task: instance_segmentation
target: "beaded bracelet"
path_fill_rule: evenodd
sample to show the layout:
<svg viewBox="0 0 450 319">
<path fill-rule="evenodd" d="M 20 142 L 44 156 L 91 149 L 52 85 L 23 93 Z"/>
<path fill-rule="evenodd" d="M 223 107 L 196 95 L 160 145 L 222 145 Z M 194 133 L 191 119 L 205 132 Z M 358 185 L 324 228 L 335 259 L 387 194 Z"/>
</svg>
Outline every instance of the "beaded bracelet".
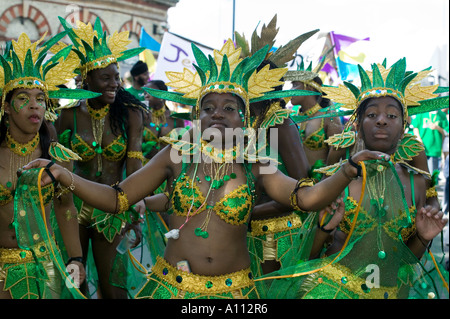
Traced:
<svg viewBox="0 0 450 319">
<path fill-rule="evenodd" d="M 303 212 L 306 212 L 298 206 L 297 197 L 297 191 L 302 187 L 309 187 L 314 186 L 315 182 L 313 179 L 309 178 L 302 178 L 298 180 L 294 189 L 291 193 L 290 196 L 290 202 L 292 207 L 296 210 Z"/>
<path fill-rule="evenodd" d="M 436 187 L 435 186 L 428 188 L 426 191 L 426 198 L 437 197 L 438 195 L 437 190 L 436 192 Z"/>
<path fill-rule="evenodd" d="M 57 194 L 56 195 L 57 198 L 60 198 L 61 196 L 66 194 L 75 190 L 74 179 L 73 173 L 68 170 L 67 168 L 63 167 L 64 170 L 68 172 L 71 178 L 71 184 L 67 187 L 62 186 L 59 182 L 57 187 L 59 190 Z"/>
<path fill-rule="evenodd" d="M 127 196 L 122 189 L 118 186 L 119 182 L 117 182 L 114 184 L 110 186 L 116 190 L 117 197 L 116 204 L 115 213 L 120 214 L 128 210 L 129 208 L 129 204 Z M 117 203 L 119 204 L 118 206 L 117 208 Z"/>
</svg>

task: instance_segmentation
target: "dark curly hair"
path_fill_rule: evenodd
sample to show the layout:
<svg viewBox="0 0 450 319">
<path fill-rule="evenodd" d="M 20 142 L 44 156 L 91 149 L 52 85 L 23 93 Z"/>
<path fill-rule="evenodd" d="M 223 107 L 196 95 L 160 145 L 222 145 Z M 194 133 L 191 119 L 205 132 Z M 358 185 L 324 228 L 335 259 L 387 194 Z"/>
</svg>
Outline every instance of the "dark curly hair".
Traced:
<svg viewBox="0 0 450 319">
<path fill-rule="evenodd" d="M 138 100 L 135 96 L 128 92 L 121 86 L 118 91 L 114 102 L 110 106 L 110 120 L 112 132 L 117 136 L 121 134 L 127 138 L 126 132 L 128 131 L 129 123 L 128 124 L 129 116 L 129 110 L 136 112 L 142 111 L 139 107 L 135 107 L 132 105 L 140 106 L 143 110 L 147 107 Z"/>
</svg>

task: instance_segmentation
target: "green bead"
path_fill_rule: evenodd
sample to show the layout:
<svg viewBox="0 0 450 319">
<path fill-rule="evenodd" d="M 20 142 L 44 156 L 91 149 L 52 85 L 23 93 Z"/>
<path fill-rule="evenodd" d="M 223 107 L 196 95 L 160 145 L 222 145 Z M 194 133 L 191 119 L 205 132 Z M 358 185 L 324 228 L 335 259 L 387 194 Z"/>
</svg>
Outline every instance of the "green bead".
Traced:
<svg viewBox="0 0 450 319">
<path fill-rule="evenodd" d="M 224 181 L 226 181 L 230 180 L 230 176 L 229 175 L 225 175 L 223 178 Z"/>
<path fill-rule="evenodd" d="M 235 173 L 231 173 L 230 175 L 231 179 L 235 179 L 237 177 Z"/>
<path fill-rule="evenodd" d="M 209 175 L 205 175 L 205 180 L 209 182 L 210 180 L 211 182 L 211 177 Z"/>
<path fill-rule="evenodd" d="M 381 259 L 385 259 L 386 255 L 387 254 L 383 251 L 379 251 L 378 253 L 378 257 Z"/>
<path fill-rule="evenodd" d="M 12 182 L 10 181 L 9 180 L 6 184 L 7 187 L 10 188 L 12 187 Z"/>
</svg>

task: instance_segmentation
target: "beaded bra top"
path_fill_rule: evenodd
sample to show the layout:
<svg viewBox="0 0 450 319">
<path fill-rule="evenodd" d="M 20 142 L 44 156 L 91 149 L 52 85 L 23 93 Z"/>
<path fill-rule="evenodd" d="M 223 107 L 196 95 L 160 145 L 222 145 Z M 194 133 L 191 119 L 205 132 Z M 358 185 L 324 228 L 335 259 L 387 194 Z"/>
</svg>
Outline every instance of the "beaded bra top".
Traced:
<svg viewBox="0 0 450 319">
<path fill-rule="evenodd" d="M 212 207 L 203 205 L 207 201 L 205 197 L 194 180 L 189 177 L 185 172 L 182 172 L 174 183 L 174 187 L 171 197 L 171 203 L 173 212 L 178 216 L 186 216 L 192 205 L 192 209 L 191 216 L 196 215 L 210 208 L 223 220 L 228 224 L 237 225 L 247 224 L 255 201 L 254 195 L 254 185 L 252 177 L 247 178 L 249 184 L 243 184 L 229 192 Z M 246 174 L 248 174 L 248 168 L 246 168 Z"/>
<path fill-rule="evenodd" d="M 14 199 L 14 193 L 15 191 L 8 188 L 0 184 L 0 206 L 4 206 L 10 202 Z M 54 195 L 54 188 L 53 184 L 49 184 L 43 187 L 42 188 L 42 192 L 44 205 L 46 205 L 50 203 L 51 202 Z M 37 186 L 31 186 L 29 192 L 30 192 L 32 197 L 38 199 L 39 197 L 39 192 Z"/>
<path fill-rule="evenodd" d="M 80 161 L 85 162 L 92 160 L 98 153 L 97 148 L 93 147 L 82 138 L 76 131 L 76 112 L 74 107 L 74 132 L 70 140 L 70 145 L 71 149 L 75 152 L 82 158 Z M 101 147 L 101 150 L 100 154 L 106 159 L 110 161 L 118 161 L 122 160 L 126 153 L 127 145 L 127 141 L 121 134 L 109 144 L 105 147 Z M 70 130 L 66 130 L 63 134 L 70 134 Z M 68 137 L 61 136 L 62 141 Z"/>
</svg>

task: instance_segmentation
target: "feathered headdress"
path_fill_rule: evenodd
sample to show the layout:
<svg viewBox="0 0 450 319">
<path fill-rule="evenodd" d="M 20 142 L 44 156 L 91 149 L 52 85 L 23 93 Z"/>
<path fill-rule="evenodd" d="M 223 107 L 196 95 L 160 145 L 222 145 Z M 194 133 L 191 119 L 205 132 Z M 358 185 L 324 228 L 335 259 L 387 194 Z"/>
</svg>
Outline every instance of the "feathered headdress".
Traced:
<svg viewBox="0 0 450 319">
<path fill-rule="evenodd" d="M 241 58 L 251 56 L 266 45 L 270 46 L 269 47 L 265 60 L 272 62 L 278 67 L 285 67 L 287 63 L 293 59 L 299 47 L 308 39 L 319 31 L 319 28 L 300 35 L 294 39 L 289 41 L 286 45 L 282 45 L 273 52 L 271 52 L 272 48 L 275 43 L 275 38 L 278 33 L 279 28 L 276 27 L 277 21 L 277 16 L 276 13 L 267 26 L 265 24 L 262 26 L 260 35 L 257 34 L 257 30 L 255 29 L 251 37 L 251 46 L 245 38 L 244 34 L 239 34 L 236 30 L 235 33 L 236 43 L 238 48 L 241 48 Z"/>
<path fill-rule="evenodd" d="M 79 70 L 84 80 L 88 72 L 95 69 L 106 68 L 108 65 L 122 61 L 141 53 L 145 48 L 140 47 L 132 49 L 126 49 L 131 42 L 128 31 L 119 32 L 115 31 L 112 35 L 108 36 L 102 28 L 100 20 L 98 16 L 92 28 L 91 23 L 85 24 L 80 21 L 76 22 L 77 28 L 73 28 L 62 17 L 58 17 L 62 25 L 71 41 L 73 46 L 72 50 L 75 52 L 79 59 Z M 64 46 L 62 43 L 58 45 Z"/>
<path fill-rule="evenodd" d="M 440 87 L 437 85 L 425 86 L 421 84 L 421 81 L 432 72 L 431 67 L 416 73 L 410 71 L 406 71 L 406 59 L 402 58 L 393 64 L 390 68 L 386 69 L 386 59 L 380 64 L 372 64 L 372 71 L 366 71 L 358 64 L 361 86 L 362 87 L 358 87 L 349 82 L 345 82 L 337 87 L 322 87 L 323 91 L 327 94 L 327 98 L 339 104 L 343 108 L 351 110 L 352 114 L 345 127 L 344 132 L 333 136 L 327 142 L 337 148 L 347 146 L 354 141 L 354 133 L 350 130 L 352 123 L 357 119 L 359 106 L 367 99 L 388 96 L 395 98 L 401 105 L 403 110 L 404 128 L 406 127 L 408 116 L 448 107 L 449 103 L 448 96 L 438 97 L 438 93 L 448 92 L 448 87 Z"/>
<path fill-rule="evenodd" d="M 304 91 L 273 91 L 273 88 L 284 83 L 280 80 L 286 72 L 287 68 L 269 69 L 269 64 L 258 72 L 257 68 L 265 58 L 269 48 L 267 44 L 250 57 L 241 58 L 241 48 L 236 49 L 232 40 L 228 39 L 220 51 L 214 49 L 213 56 L 207 56 L 192 42 L 192 48 L 196 62 L 194 66 L 197 72 L 193 73 L 187 67 L 181 72 L 166 72 L 167 77 L 170 81 L 167 86 L 174 88 L 175 92 L 155 90 L 143 87 L 150 94 L 156 97 L 188 105 L 194 106 L 193 119 L 199 119 L 199 107 L 202 97 L 209 93 L 233 93 L 237 95 L 245 102 L 245 118 L 244 125 L 249 125 L 249 104 L 253 102 L 296 95 L 303 95 Z"/>
<path fill-rule="evenodd" d="M 78 61 L 70 58 L 69 54 L 71 50 L 71 46 L 55 52 L 52 57 L 49 51 L 55 43 L 65 36 L 65 31 L 50 39 L 38 48 L 38 46 L 43 40 L 45 35 L 39 40 L 33 43 L 25 33 L 21 33 L 17 41 L 8 42 L 4 55 L 0 57 L 0 85 L 3 104 L 8 93 L 17 88 L 24 88 L 28 89 L 37 88 L 43 91 L 47 99 L 57 99 L 61 98 L 72 99 L 91 98 L 96 97 L 101 94 L 79 89 L 71 89 L 59 88 L 58 86 L 66 83 L 76 76 L 74 71 L 78 65 Z M 53 120 L 56 118 L 51 103 L 47 103 L 46 119 Z M 0 115 L 0 120 L 5 109 L 1 108 Z"/>
</svg>

